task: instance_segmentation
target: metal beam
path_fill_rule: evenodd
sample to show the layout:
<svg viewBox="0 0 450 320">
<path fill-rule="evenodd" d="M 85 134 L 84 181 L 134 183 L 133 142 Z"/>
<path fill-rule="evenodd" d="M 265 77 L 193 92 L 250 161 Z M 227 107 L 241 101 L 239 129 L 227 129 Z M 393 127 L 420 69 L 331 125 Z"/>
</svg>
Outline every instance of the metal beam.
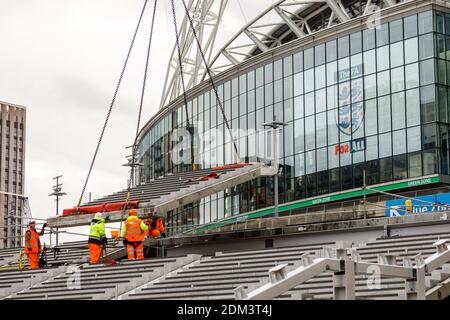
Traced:
<svg viewBox="0 0 450 320">
<path fill-rule="evenodd" d="M 284 12 L 280 7 L 275 7 L 275 10 L 282 19 L 292 31 L 296 34 L 298 38 L 305 36 L 305 34 Z"/>
<path fill-rule="evenodd" d="M 346 13 L 345 13 L 335 0 L 326 0 L 326 1 L 328 5 L 335 14 L 337 18 L 338 18 L 340 22 L 344 22 L 350 20 Z"/>
<path fill-rule="evenodd" d="M 247 28 L 244 32 L 255 44 L 261 51 L 266 52 L 269 50 L 268 46 L 265 44 L 259 39 L 250 31 Z"/>
</svg>

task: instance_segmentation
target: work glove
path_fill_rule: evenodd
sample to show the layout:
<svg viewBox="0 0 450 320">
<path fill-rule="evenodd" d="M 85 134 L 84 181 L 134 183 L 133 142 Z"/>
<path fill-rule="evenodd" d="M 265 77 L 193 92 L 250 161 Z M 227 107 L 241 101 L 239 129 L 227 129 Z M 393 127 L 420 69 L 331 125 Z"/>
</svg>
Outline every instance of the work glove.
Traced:
<svg viewBox="0 0 450 320">
<path fill-rule="evenodd" d="M 125 239 L 122 240 L 124 241 L 122 241 L 124 246 L 126 246 L 128 243 L 129 242 Z"/>
<path fill-rule="evenodd" d="M 110 221 L 110 217 L 108 216 L 106 216 L 105 221 Z"/>
<path fill-rule="evenodd" d="M 28 251 L 32 251 L 32 248 L 30 247 L 28 247 Z"/>
<path fill-rule="evenodd" d="M 45 223 L 43 224 L 43 228 L 45 228 L 49 225 L 46 223 Z"/>
<path fill-rule="evenodd" d="M 103 245 L 107 245 L 107 238 L 106 237 L 102 237 L 102 243 Z"/>
</svg>

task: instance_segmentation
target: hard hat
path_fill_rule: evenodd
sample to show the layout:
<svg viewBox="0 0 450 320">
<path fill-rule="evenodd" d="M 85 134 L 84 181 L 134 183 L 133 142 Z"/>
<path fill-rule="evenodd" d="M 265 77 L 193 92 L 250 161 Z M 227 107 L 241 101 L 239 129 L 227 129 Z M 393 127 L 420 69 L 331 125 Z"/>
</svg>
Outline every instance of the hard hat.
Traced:
<svg viewBox="0 0 450 320">
<path fill-rule="evenodd" d="M 102 213 L 101 212 L 97 212 L 95 215 L 95 218 L 102 218 Z"/>
<path fill-rule="evenodd" d="M 129 215 L 132 216 L 137 216 L 137 210 L 135 209 L 133 209 L 129 211 Z"/>
</svg>

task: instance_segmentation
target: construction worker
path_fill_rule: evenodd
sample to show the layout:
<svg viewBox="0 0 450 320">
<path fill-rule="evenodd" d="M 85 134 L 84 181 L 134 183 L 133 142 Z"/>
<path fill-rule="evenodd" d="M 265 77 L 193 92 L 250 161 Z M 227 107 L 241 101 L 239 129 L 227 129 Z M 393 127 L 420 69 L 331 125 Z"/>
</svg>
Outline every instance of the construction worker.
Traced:
<svg viewBox="0 0 450 320">
<path fill-rule="evenodd" d="M 35 228 L 36 226 L 36 221 L 31 221 L 28 225 L 28 229 L 25 234 L 25 241 L 24 252 L 28 257 L 29 263 L 31 269 L 39 269 L 39 254 L 41 250 L 40 236 L 44 235 L 45 229 L 47 225 L 45 222 L 40 232 L 38 233 Z"/>
<path fill-rule="evenodd" d="M 148 237 L 152 236 L 151 237 L 155 239 L 162 235 L 162 237 L 165 237 L 165 229 L 162 218 L 156 218 L 152 219 L 149 219 L 144 222 L 149 226 L 149 228 L 146 233 L 147 238 Z"/>
<path fill-rule="evenodd" d="M 98 264 L 100 261 L 101 253 L 104 246 L 106 246 L 107 242 L 105 226 L 106 219 L 102 218 L 102 213 L 99 212 L 95 214 L 94 218 L 91 222 L 89 237 L 88 243 L 90 254 L 90 264 Z"/>
<path fill-rule="evenodd" d="M 123 227 L 122 232 L 122 236 L 124 239 L 123 243 L 127 246 L 128 259 L 144 259 L 144 249 L 143 242 L 145 234 L 149 227 L 142 220 L 137 217 L 137 209 L 133 209 L 129 211 L 129 216 L 126 221 Z"/>
</svg>

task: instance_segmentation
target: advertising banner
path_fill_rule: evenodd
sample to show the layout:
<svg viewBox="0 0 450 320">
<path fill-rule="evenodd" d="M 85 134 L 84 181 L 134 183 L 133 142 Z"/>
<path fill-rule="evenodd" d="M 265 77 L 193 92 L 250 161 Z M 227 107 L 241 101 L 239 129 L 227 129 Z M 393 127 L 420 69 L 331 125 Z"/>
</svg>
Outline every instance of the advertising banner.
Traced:
<svg viewBox="0 0 450 320">
<path fill-rule="evenodd" d="M 432 195 L 419 197 L 411 199 L 412 205 L 412 214 L 430 213 L 432 212 L 447 211 L 450 209 L 444 205 L 450 206 L 450 193 L 444 193 L 442 194 Z M 394 200 L 386 201 L 386 207 L 388 207 L 385 212 L 386 216 L 389 217 L 402 216 L 407 214 L 407 210 L 408 204 L 406 203 L 407 199 L 400 199 Z M 426 203 L 421 201 L 429 202 L 434 204 L 434 205 Z"/>
</svg>

